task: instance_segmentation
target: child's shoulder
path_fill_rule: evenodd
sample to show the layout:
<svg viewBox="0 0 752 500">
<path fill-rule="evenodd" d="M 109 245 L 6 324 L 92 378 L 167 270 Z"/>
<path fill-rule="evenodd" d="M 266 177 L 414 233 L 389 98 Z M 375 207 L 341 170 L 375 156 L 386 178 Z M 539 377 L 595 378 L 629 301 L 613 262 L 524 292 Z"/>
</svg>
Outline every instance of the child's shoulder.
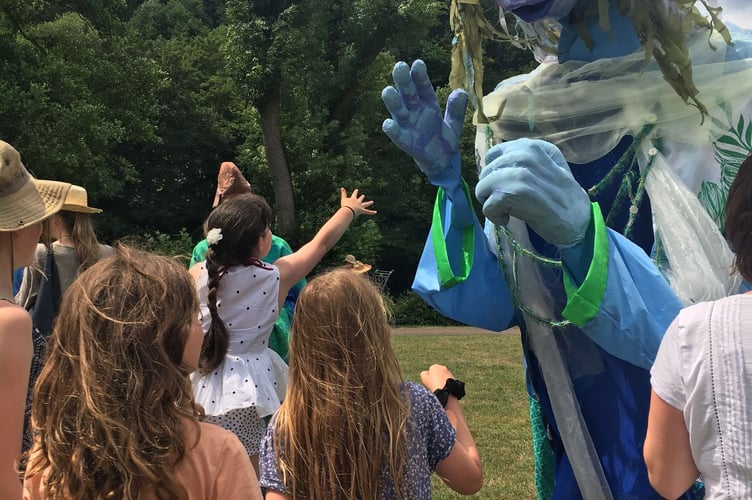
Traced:
<svg viewBox="0 0 752 500">
<path fill-rule="evenodd" d="M 30 314 L 24 308 L 5 300 L 0 300 L 0 332 L 4 332 L 6 331 L 15 334 L 20 330 L 31 329 L 32 323 Z"/>
<path fill-rule="evenodd" d="M 403 382 L 403 387 L 406 389 L 412 405 L 419 404 L 424 404 L 427 402 L 432 402 L 436 399 L 435 395 L 424 386 L 422 384 L 410 381 Z"/>
</svg>

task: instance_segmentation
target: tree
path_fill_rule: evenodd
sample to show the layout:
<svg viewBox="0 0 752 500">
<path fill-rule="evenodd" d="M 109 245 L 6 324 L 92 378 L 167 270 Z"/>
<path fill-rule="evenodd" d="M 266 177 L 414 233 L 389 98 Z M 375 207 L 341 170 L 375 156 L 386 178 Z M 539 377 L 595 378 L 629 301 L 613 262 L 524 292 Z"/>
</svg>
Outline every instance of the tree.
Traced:
<svg viewBox="0 0 752 500">
<path fill-rule="evenodd" d="M 150 118 L 153 112 L 148 90 L 153 84 L 157 69 L 149 60 L 133 57 L 134 48 L 127 40 L 104 37 L 77 14 L 65 14 L 52 21 L 26 26 L 24 37 L 6 22 L 0 29 L 5 29 L 0 57 L 0 103 L 7 119 L 0 124 L 0 134 L 18 147 L 29 167 L 39 175 L 66 180 L 84 185 L 92 192 L 93 198 L 114 196 L 121 190 L 123 182 L 137 175 L 129 159 L 118 153 L 125 141 L 141 142 L 151 140 L 153 132 Z"/>
<path fill-rule="evenodd" d="M 258 110 L 266 156 L 274 190 L 274 200 L 277 216 L 277 231 L 288 238 L 297 232 L 293 186 L 297 163 L 309 160 L 295 157 L 294 150 L 307 152 L 300 156 L 319 155 L 334 157 L 341 153 L 341 135 L 354 115 L 354 106 L 362 84 L 362 79 L 379 54 L 397 44 L 417 43 L 433 23 L 443 7 L 441 3 L 428 0 L 418 1 L 381 0 L 342 1 L 300 0 L 247 2 L 243 0 L 227 0 L 227 15 L 230 28 L 230 63 L 245 98 Z M 305 121 L 308 129 L 304 135 L 305 148 L 295 135 L 282 135 L 288 126 L 282 120 L 290 114 Z"/>
</svg>

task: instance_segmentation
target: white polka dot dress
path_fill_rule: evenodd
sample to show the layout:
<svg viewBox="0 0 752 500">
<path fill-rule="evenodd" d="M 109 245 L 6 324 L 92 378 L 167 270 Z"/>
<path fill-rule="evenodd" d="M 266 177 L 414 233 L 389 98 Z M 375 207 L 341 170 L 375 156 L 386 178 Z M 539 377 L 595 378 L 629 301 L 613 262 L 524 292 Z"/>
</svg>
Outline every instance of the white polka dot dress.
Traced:
<svg viewBox="0 0 752 500">
<path fill-rule="evenodd" d="M 261 418 L 271 415 L 279 406 L 285 394 L 288 374 L 288 367 L 279 355 L 268 347 L 268 340 L 278 314 L 279 272 L 275 266 L 240 265 L 229 268 L 220 281 L 217 296 L 218 313 L 225 323 L 229 332 L 229 348 L 226 357 L 216 370 L 201 377 L 196 371 L 192 376 L 193 389 L 196 401 L 203 406 L 207 415 L 220 416 L 241 408 L 254 407 L 256 415 Z M 204 268 L 197 282 L 199 294 L 202 325 L 206 333 L 211 322 L 211 317 L 208 307 L 208 273 Z"/>
</svg>

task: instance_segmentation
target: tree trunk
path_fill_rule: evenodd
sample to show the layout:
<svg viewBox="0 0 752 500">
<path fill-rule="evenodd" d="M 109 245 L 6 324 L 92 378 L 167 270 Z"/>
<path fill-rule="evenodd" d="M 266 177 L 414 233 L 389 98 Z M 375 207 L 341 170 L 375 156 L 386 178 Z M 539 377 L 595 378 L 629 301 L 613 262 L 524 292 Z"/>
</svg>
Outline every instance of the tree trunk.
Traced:
<svg viewBox="0 0 752 500">
<path fill-rule="evenodd" d="M 275 198 L 274 208 L 276 223 L 274 230 L 275 233 L 287 239 L 293 237 L 297 229 L 295 217 L 295 206 L 291 178 L 282 141 L 281 128 L 281 92 L 278 84 L 272 84 L 272 88 L 268 89 L 258 108 L 260 114 L 263 142 L 266 151 L 267 161 L 271 176 Z"/>
</svg>

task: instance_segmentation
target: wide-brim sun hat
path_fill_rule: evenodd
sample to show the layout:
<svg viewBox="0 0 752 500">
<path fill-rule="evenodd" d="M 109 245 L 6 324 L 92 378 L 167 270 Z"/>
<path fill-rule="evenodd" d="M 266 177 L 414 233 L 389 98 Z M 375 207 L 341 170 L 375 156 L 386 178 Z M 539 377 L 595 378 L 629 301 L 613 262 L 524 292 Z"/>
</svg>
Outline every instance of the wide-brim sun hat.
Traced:
<svg viewBox="0 0 752 500">
<path fill-rule="evenodd" d="M 35 179 L 27 170 L 21 161 L 20 155 L 16 149 L 6 142 L 0 140 L 0 231 L 6 232 L 19 230 L 44 220 L 60 210 L 63 205 L 71 184 L 63 182 Z"/>
<path fill-rule="evenodd" d="M 77 185 L 72 185 L 66 197 L 63 205 L 61 209 L 66 211 L 90 214 L 101 213 L 101 209 L 88 206 L 88 198 L 86 189 Z"/>
<path fill-rule="evenodd" d="M 348 254 L 345 258 L 344 261 L 350 264 L 353 271 L 357 273 L 365 273 L 371 270 L 372 266 L 355 259 L 353 255 Z"/>
</svg>

